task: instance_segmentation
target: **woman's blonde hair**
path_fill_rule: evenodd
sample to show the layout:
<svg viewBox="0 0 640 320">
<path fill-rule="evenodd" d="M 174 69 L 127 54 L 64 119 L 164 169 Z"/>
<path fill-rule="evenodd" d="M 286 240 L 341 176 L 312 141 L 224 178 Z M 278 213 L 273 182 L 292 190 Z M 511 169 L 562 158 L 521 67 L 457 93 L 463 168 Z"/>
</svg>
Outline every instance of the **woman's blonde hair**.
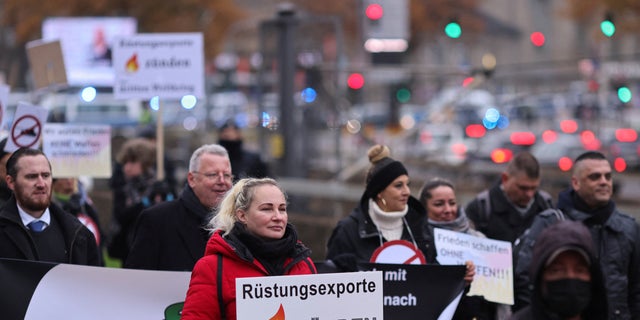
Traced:
<svg viewBox="0 0 640 320">
<path fill-rule="evenodd" d="M 275 186 L 282 192 L 286 200 L 286 194 L 275 180 L 271 178 L 246 178 L 240 180 L 228 191 L 220 204 L 216 213 L 209 222 L 207 229 L 213 233 L 218 230 L 224 231 L 224 235 L 228 235 L 231 231 L 237 221 L 236 212 L 239 210 L 248 210 L 254 198 L 256 188 L 263 185 L 271 185 Z"/>
</svg>

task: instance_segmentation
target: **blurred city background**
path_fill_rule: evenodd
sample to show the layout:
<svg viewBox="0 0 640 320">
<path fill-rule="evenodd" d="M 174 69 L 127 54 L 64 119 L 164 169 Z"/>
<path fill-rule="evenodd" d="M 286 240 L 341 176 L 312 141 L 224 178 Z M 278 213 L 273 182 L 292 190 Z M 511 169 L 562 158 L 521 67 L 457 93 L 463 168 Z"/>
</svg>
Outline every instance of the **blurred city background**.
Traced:
<svg viewBox="0 0 640 320">
<path fill-rule="evenodd" d="M 10 119 L 18 101 L 27 101 L 50 109 L 50 121 L 111 124 L 113 134 L 112 155 L 123 141 L 152 125 L 162 102 L 166 157 L 175 166 L 178 181 L 184 181 L 189 156 L 200 144 L 217 142 L 216 128 L 231 118 L 243 128 L 247 147 L 260 152 L 289 193 L 294 222 L 305 230 L 303 238 L 321 256 L 328 233 L 338 219 L 349 212 L 362 193 L 367 149 L 374 143 L 389 144 L 393 156 L 408 164 L 415 194 L 426 179 L 439 176 L 454 180 L 463 204 L 477 192 L 491 185 L 513 153 L 529 149 L 543 165 L 543 188 L 554 194 L 568 186 L 571 160 L 583 150 L 599 150 L 607 154 L 615 169 L 616 200 L 628 213 L 636 215 L 635 205 L 640 196 L 640 139 L 640 2 L 629 0 L 330 0 L 319 1 L 183 0 L 48 0 L 0 0 L 0 82 L 12 86 L 6 117 Z M 80 57 L 117 36 L 159 32 L 201 32 L 205 38 L 206 99 L 167 101 L 122 101 L 113 98 L 113 74 L 101 60 L 90 65 L 78 63 Z M 61 39 L 67 68 L 69 87 L 53 92 L 35 92 L 25 48 L 29 41 Z M 92 191 L 105 222 L 110 219 L 110 194 L 105 179 L 95 179 Z"/>
</svg>

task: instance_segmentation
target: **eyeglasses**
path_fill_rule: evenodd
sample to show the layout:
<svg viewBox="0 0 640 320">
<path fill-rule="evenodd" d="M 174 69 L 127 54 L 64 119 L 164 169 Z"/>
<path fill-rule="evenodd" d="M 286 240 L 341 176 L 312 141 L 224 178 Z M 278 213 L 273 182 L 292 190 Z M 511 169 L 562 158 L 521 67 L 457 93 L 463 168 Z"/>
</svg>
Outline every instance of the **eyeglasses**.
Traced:
<svg viewBox="0 0 640 320">
<path fill-rule="evenodd" d="M 206 179 L 211 180 L 217 180 L 221 178 L 222 178 L 222 180 L 226 182 L 230 182 L 233 181 L 234 176 L 232 174 L 221 172 L 202 173 L 200 172 L 195 171 L 192 173 L 197 174 L 199 174 L 205 177 Z"/>
</svg>

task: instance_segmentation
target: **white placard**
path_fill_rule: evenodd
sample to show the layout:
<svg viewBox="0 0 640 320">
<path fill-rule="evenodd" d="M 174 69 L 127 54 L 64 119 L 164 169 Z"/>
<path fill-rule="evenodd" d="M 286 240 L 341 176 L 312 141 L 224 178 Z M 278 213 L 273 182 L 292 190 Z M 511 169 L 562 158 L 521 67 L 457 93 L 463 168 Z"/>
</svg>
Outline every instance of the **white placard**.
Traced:
<svg viewBox="0 0 640 320">
<path fill-rule="evenodd" d="M 55 178 L 68 177 L 89 176 L 97 178 L 107 178 L 111 176 L 111 133 L 110 126 L 106 125 L 58 124 L 58 123 L 45 124 L 44 130 L 43 143 L 43 151 L 47 156 L 51 164 L 53 173 Z"/>
<path fill-rule="evenodd" d="M 275 319 L 383 319 L 383 294 L 382 271 L 373 272 L 335 273 L 309 275 L 244 278 L 236 278 L 237 320 Z"/>
<path fill-rule="evenodd" d="M 193 95 L 199 98 L 204 98 L 204 64 L 203 37 L 201 33 L 161 33 L 159 34 L 140 34 L 129 37 L 116 38 L 113 48 L 113 64 L 116 77 L 114 85 L 114 96 L 119 99 L 150 99 L 156 96 L 165 99 L 179 99 L 186 95 Z"/>
<path fill-rule="evenodd" d="M 48 115 L 48 110 L 42 107 L 33 105 L 25 102 L 19 102 L 15 114 L 12 127 L 10 130 L 9 135 L 5 149 L 8 152 L 13 152 L 21 147 L 32 148 L 39 148 L 39 141 L 42 135 L 42 131 Z"/>
<path fill-rule="evenodd" d="M 474 263 L 477 270 L 468 295 L 482 295 L 486 300 L 506 304 L 514 304 L 513 281 L 512 248 L 510 242 L 477 237 L 463 233 L 451 231 L 439 228 L 434 228 L 435 245 L 437 250 L 437 259 L 440 264 L 447 265 L 459 265 L 470 259 Z"/>
</svg>

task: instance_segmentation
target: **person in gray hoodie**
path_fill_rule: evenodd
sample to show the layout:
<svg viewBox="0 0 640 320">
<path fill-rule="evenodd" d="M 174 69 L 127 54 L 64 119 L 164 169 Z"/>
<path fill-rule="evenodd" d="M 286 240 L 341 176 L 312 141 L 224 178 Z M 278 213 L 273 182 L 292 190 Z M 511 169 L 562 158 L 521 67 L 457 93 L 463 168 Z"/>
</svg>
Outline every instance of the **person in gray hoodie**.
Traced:
<svg viewBox="0 0 640 320">
<path fill-rule="evenodd" d="M 526 320 L 530 319 L 543 320 L 572 320 L 607 319 L 608 310 L 606 293 L 602 271 L 596 258 L 594 246 L 589 230 L 580 222 L 565 220 L 550 226 L 541 232 L 539 237 L 534 246 L 529 272 L 530 278 L 533 283 L 533 292 L 531 304 L 515 313 L 510 320 Z"/>
</svg>

